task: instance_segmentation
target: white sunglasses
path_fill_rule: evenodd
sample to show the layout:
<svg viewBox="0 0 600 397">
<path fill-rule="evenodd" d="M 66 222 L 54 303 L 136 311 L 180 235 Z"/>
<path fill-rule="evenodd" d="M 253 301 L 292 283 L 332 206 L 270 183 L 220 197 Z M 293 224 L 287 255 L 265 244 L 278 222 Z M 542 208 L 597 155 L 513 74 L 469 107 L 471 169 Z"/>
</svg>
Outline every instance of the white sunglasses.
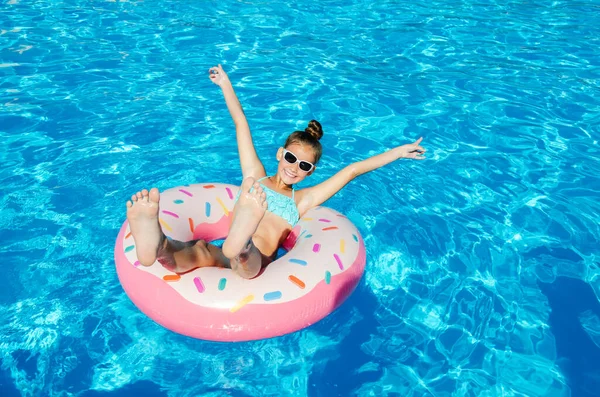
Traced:
<svg viewBox="0 0 600 397">
<path fill-rule="evenodd" d="M 305 172 L 310 172 L 315 166 L 311 163 L 303 160 L 299 160 L 297 156 L 293 153 L 284 148 L 283 151 L 283 157 L 287 163 L 292 164 L 299 163 L 299 169 Z"/>
</svg>

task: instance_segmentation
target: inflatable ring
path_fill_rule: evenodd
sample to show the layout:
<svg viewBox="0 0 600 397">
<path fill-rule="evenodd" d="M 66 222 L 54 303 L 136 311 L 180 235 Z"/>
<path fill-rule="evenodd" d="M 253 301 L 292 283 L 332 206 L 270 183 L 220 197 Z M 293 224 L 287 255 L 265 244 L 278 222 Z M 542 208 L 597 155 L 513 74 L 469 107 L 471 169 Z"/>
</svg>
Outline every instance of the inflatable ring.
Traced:
<svg viewBox="0 0 600 397">
<path fill-rule="evenodd" d="M 336 309 L 352 292 L 362 277 L 366 258 L 363 240 L 356 228 L 344 215 L 325 207 L 317 207 L 307 212 L 290 233 L 282 246 L 287 252 L 266 267 L 262 273 L 253 279 L 243 279 L 230 269 L 211 267 L 199 268 L 183 274 L 176 274 L 157 262 L 148 267 L 140 266 L 127 221 L 122 226 L 116 241 L 115 258 L 118 277 L 125 291 L 134 304 L 151 319 L 174 332 L 201 339 L 217 341 L 242 341 L 269 338 L 300 330 L 320 320 Z M 214 183 L 190 185 L 167 190 L 161 194 L 159 221 L 167 238 L 185 241 L 200 239 L 211 241 L 225 238 L 228 232 L 237 186 Z"/>
</svg>

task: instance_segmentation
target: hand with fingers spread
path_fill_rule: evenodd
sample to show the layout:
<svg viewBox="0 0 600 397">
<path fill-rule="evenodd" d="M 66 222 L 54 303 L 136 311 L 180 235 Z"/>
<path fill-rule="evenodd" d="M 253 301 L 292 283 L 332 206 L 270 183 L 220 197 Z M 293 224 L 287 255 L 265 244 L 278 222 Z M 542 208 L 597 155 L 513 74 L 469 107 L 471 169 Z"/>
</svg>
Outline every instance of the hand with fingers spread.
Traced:
<svg viewBox="0 0 600 397">
<path fill-rule="evenodd" d="M 416 141 L 412 143 L 403 145 L 396 148 L 399 158 L 407 158 L 412 159 L 421 160 L 425 159 L 424 154 L 426 151 L 420 144 L 423 138 L 421 137 Z"/>
<path fill-rule="evenodd" d="M 230 83 L 228 76 L 223 69 L 220 63 L 218 66 L 212 67 L 209 70 L 209 77 L 213 83 L 221 87 L 226 83 Z"/>
</svg>

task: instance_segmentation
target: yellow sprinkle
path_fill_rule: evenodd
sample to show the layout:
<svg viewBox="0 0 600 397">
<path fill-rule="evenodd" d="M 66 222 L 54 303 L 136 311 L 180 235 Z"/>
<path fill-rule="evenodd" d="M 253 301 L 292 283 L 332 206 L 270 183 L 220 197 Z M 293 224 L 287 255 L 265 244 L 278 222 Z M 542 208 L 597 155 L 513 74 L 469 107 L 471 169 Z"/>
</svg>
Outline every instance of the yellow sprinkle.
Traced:
<svg viewBox="0 0 600 397">
<path fill-rule="evenodd" d="M 166 229 L 171 232 L 173 231 L 172 229 L 163 219 L 159 218 L 159 221 L 162 226 Z"/>
<path fill-rule="evenodd" d="M 231 312 L 233 313 L 237 311 L 247 304 L 251 302 L 254 298 L 254 296 L 252 295 L 248 295 L 242 299 L 231 308 L 230 311 Z"/>
<path fill-rule="evenodd" d="M 345 251 L 345 241 L 346 240 L 342 239 L 340 241 L 340 251 L 343 255 Z"/>
<path fill-rule="evenodd" d="M 222 208 L 224 210 L 225 216 L 227 216 L 229 215 L 229 211 L 224 204 L 222 200 L 218 197 L 217 196 L 216 200 L 218 203 Z"/>
<path fill-rule="evenodd" d="M 304 217 L 306 218 L 302 218 L 301 220 L 306 221 L 312 221 L 313 219 L 314 218 Z"/>
</svg>

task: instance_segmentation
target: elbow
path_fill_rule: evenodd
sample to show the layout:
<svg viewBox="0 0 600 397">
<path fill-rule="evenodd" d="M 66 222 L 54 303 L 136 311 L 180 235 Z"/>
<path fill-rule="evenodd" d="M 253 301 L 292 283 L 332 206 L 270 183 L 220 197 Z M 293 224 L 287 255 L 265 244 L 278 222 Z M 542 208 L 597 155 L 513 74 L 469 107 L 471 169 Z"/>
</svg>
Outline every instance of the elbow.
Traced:
<svg viewBox="0 0 600 397">
<path fill-rule="evenodd" d="M 356 164 L 353 164 L 347 167 L 347 171 L 349 174 L 349 179 L 352 180 L 357 177 L 361 175 L 362 173 L 359 168 Z"/>
</svg>

